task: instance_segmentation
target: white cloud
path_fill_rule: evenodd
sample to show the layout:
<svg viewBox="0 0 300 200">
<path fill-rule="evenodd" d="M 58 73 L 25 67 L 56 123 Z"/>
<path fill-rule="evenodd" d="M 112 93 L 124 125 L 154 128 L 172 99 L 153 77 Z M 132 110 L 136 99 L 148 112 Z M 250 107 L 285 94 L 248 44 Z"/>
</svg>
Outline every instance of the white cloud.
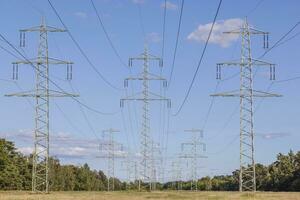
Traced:
<svg viewBox="0 0 300 200">
<path fill-rule="evenodd" d="M 144 4 L 145 2 L 145 0 L 133 0 L 131 1 L 135 4 Z"/>
<path fill-rule="evenodd" d="M 157 43 L 161 41 L 161 38 L 159 34 L 155 32 L 150 32 L 152 33 L 148 33 L 146 36 L 146 39 L 148 42 Z"/>
<path fill-rule="evenodd" d="M 50 132 L 50 156 L 61 158 L 75 159 L 94 158 L 98 156 L 104 156 L 108 153 L 105 149 L 101 151 L 100 146 L 104 144 L 105 145 L 108 141 L 103 139 L 99 140 L 80 137 L 67 132 Z M 8 140 L 16 142 L 16 146 L 18 151 L 26 155 L 29 155 L 33 153 L 33 130 L 17 130 L 19 131 L 7 132 L 0 132 L 0 137 L 4 137 Z M 122 157 L 126 156 L 128 152 L 122 148 L 117 148 L 120 144 L 116 142 L 116 148 L 114 153 L 116 157 Z"/>
<path fill-rule="evenodd" d="M 166 4 L 164 3 L 161 4 L 161 8 L 167 7 L 166 8 L 166 9 L 173 10 L 177 10 L 178 9 L 178 5 L 175 4 L 169 1 L 167 1 Z"/>
<path fill-rule="evenodd" d="M 228 31 L 237 29 L 241 27 L 243 23 L 243 20 L 239 18 L 231 18 L 233 19 L 221 20 L 216 22 L 213 29 L 209 42 L 210 43 L 216 44 L 221 46 L 222 47 L 227 47 L 233 42 L 237 40 L 238 40 L 239 36 L 238 34 L 223 34 L 224 31 Z M 197 29 L 188 35 L 187 39 L 191 41 L 199 42 L 204 42 L 206 41 L 212 25 L 212 23 L 207 23 L 209 24 L 203 24 L 205 25 L 200 24 Z"/>
<path fill-rule="evenodd" d="M 78 11 L 74 13 L 74 15 L 80 18 L 85 19 L 88 17 L 87 13 L 86 13 L 82 11 Z"/>
<path fill-rule="evenodd" d="M 73 147 L 66 147 L 54 148 L 51 154 L 55 155 L 59 157 L 83 157 L 91 155 L 92 152 L 89 149 L 77 146 Z"/>
<path fill-rule="evenodd" d="M 260 133 L 256 134 L 264 139 L 276 139 L 286 137 L 292 136 L 291 135 L 290 133 L 280 132 L 278 133 L 264 133 L 258 134 Z"/>
<path fill-rule="evenodd" d="M 21 147 L 16 149 L 23 154 L 28 155 L 32 154 L 33 152 L 33 148 L 31 147 Z"/>
</svg>

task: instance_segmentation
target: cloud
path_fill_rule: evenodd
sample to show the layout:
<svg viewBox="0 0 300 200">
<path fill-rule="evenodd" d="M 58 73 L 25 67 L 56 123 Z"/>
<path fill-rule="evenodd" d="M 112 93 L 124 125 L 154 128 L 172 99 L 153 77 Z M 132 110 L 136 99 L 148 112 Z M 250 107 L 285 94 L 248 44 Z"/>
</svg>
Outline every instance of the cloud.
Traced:
<svg viewBox="0 0 300 200">
<path fill-rule="evenodd" d="M 161 8 L 165 8 L 166 6 L 166 9 L 171 10 L 177 10 L 178 9 L 178 5 L 173 3 L 169 1 L 166 1 L 166 4 L 164 3 L 161 4 Z"/>
<path fill-rule="evenodd" d="M 103 157 L 108 155 L 107 149 L 100 149 L 100 146 L 107 145 L 108 141 L 104 139 L 99 140 L 95 139 L 90 139 L 77 136 L 67 132 L 50 132 L 50 156 L 58 157 L 59 158 L 78 159 L 95 158 L 98 156 L 103 156 Z M 8 132 L 0 132 L 0 136 L 8 140 L 13 141 L 16 143 L 17 150 L 25 155 L 29 155 L 33 153 L 33 130 L 22 130 Z M 114 153 L 116 157 L 125 157 L 128 153 L 126 149 L 125 151 L 120 143 L 116 142 L 115 147 Z"/>
<path fill-rule="evenodd" d="M 135 4 L 144 4 L 145 2 L 145 0 L 133 0 L 131 1 Z"/>
<path fill-rule="evenodd" d="M 89 15 L 85 12 L 81 11 L 78 11 L 74 13 L 74 15 L 82 19 L 86 19 L 88 16 Z"/>
<path fill-rule="evenodd" d="M 33 148 L 31 147 L 20 147 L 16 149 L 18 150 L 17 151 L 25 155 L 27 155 L 32 154 L 33 150 Z"/>
<path fill-rule="evenodd" d="M 280 132 L 278 133 L 263 133 L 259 134 L 259 132 L 257 135 L 264 139 L 268 139 L 266 140 L 272 139 L 276 139 L 280 138 L 287 137 L 291 136 L 291 134 L 286 132 Z"/>
<path fill-rule="evenodd" d="M 79 158 L 88 156 L 93 154 L 92 153 L 91 150 L 87 148 L 77 146 L 73 147 L 63 147 L 51 149 L 53 150 L 52 153 L 53 154 L 59 157 L 75 157 Z"/>
<path fill-rule="evenodd" d="M 159 34 L 155 32 L 150 32 L 152 33 L 148 33 L 146 36 L 146 39 L 148 42 L 157 43 L 161 41 L 161 38 Z"/>
<path fill-rule="evenodd" d="M 243 20 L 239 18 L 234 18 L 230 19 L 218 21 L 217 21 L 214 26 L 209 42 L 210 43 L 219 45 L 224 48 L 230 46 L 231 43 L 237 40 L 238 40 L 239 36 L 238 34 L 223 34 L 223 32 L 237 29 L 241 27 L 243 23 Z M 204 42 L 206 41 L 212 25 L 212 23 L 207 23 L 209 24 L 200 24 L 197 29 L 188 35 L 187 39 L 191 41 L 200 42 L 198 43 Z"/>
</svg>

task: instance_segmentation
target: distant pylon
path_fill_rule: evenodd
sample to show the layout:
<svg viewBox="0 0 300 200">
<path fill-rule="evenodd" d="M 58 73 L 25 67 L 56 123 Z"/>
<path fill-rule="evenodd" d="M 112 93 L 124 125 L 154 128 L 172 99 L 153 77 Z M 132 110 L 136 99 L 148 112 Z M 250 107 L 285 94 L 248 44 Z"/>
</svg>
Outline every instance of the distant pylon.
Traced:
<svg viewBox="0 0 300 200">
<path fill-rule="evenodd" d="M 115 158 L 119 156 L 117 156 L 115 155 L 117 150 L 122 150 L 122 145 L 119 144 L 115 142 L 114 137 L 114 133 L 120 132 L 120 131 L 115 129 L 109 128 L 111 129 L 104 130 L 102 131 L 103 135 L 104 143 L 100 146 L 102 151 L 103 150 L 106 151 L 106 155 L 100 156 L 97 157 L 100 158 L 107 158 L 107 191 L 114 191 L 115 187 L 115 182 L 114 184 L 115 176 Z M 108 138 L 108 140 L 104 139 L 107 138 Z"/>
<path fill-rule="evenodd" d="M 191 170 L 190 168 L 191 174 L 191 190 L 198 190 L 197 181 L 198 183 L 198 159 L 201 158 L 207 158 L 198 151 L 200 151 L 199 146 L 203 148 L 202 149 L 204 152 L 206 149 L 206 144 L 201 141 L 203 137 L 203 131 L 199 129 L 189 129 L 191 130 L 186 130 L 184 131 L 192 134 L 192 140 L 181 144 L 182 146 L 181 148 L 182 152 L 179 158 L 182 158 L 189 159 L 191 164 Z M 186 154 L 185 149 L 186 147 L 190 147 L 188 152 Z"/>
<path fill-rule="evenodd" d="M 221 66 L 236 66 L 240 67 L 240 87 L 239 91 L 236 91 L 214 94 L 210 96 L 235 97 L 240 97 L 240 163 L 239 186 L 239 191 L 256 191 L 255 165 L 254 152 L 253 111 L 253 97 L 279 97 L 280 95 L 259 91 L 253 89 L 253 66 L 266 66 L 270 67 L 270 80 L 275 80 L 275 65 L 270 63 L 252 58 L 251 49 L 251 35 L 263 35 L 264 39 L 264 48 L 268 48 L 268 32 L 264 32 L 260 30 L 255 29 L 249 26 L 247 19 L 245 19 L 242 27 L 238 29 L 226 32 L 226 34 L 239 34 L 242 40 L 241 55 L 240 61 L 226 62 L 217 64 L 217 79 L 221 79 Z"/>
<path fill-rule="evenodd" d="M 154 80 L 159 81 L 163 81 L 164 88 L 167 86 L 167 82 L 165 78 L 156 75 L 149 72 L 149 61 L 151 60 L 158 61 L 161 68 L 163 66 L 163 62 L 161 58 L 149 54 L 147 47 L 145 47 L 144 52 L 140 56 L 131 58 L 129 60 L 129 67 L 132 67 L 133 61 L 138 60 L 143 61 L 143 72 L 137 77 L 130 77 L 126 79 L 124 83 L 125 87 L 129 86 L 128 85 L 128 81 L 138 80 L 142 81 L 142 88 L 143 86 L 142 92 L 133 95 L 133 96 L 122 98 L 120 102 L 122 108 L 124 105 L 124 101 L 143 101 L 142 114 L 142 122 L 141 126 L 142 128 L 140 136 L 141 136 L 140 143 L 140 151 L 141 155 L 140 170 L 139 186 L 139 190 L 141 190 L 141 182 L 149 184 L 149 189 L 151 190 L 152 185 L 151 183 L 153 179 L 153 172 L 151 168 L 152 156 L 152 149 L 151 141 L 153 140 L 150 135 L 150 127 L 149 104 L 152 101 L 168 101 L 168 107 L 170 107 L 170 100 L 162 96 L 156 94 L 150 91 L 149 90 L 149 82 Z"/>
<path fill-rule="evenodd" d="M 33 160 L 32 181 L 32 192 L 37 193 L 49 193 L 49 119 L 49 97 L 76 97 L 77 95 L 51 90 L 49 88 L 49 65 L 56 65 L 63 64 L 67 66 L 67 79 L 72 80 L 72 62 L 60 60 L 48 57 L 48 32 L 64 32 L 67 30 L 47 26 L 44 18 L 42 18 L 41 25 L 27 29 L 20 30 L 20 46 L 25 48 L 25 32 L 39 32 L 39 36 L 38 57 L 35 59 L 25 60 L 13 62 L 13 79 L 18 79 L 18 64 L 28 64 L 34 66 L 35 70 L 35 89 L 31 91 L 11 94 L 4 96 L 31 97 L 35 97 L 35 119 L 34 142 Z"/>
</svg>

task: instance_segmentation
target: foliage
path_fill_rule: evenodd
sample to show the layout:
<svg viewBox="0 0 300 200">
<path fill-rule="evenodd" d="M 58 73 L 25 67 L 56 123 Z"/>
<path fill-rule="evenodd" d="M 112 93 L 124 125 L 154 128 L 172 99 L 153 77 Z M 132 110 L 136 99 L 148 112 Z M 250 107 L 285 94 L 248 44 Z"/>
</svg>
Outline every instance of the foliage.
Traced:
<svg viewBox="0 0 300 200">
<path fill-rule="evenodd" d="M 104 191 L 107 187 L 107 178 L 102 171 L 91 170 L 87 163 L 82 166 L 68 165 L 61 165 L 57 158 L 50 158 L 49 162 L 50 166 L 49 176 L 50 188 L 53 191 Z M 277 160 L 268 166 L 260 164 L 256 164 L 256 174 L 257 190 L 262 191 L 300 191 L 300 151 L 296 153 L 291 151 L 286 155 L 279 153 L 277 156 Z M 31 190 L 31 184 L 32 157 L 23 155 L 17 151 L 13 143 L 4 139 L 0 139 L 0 190 Z M 239 171 L 235 170 L 231 175 L 226 175 L 210 177 L 203 177 L 197 181 L 197 189 L 205 191 L 234 191 L 238 190 L 238 183 Z M 158 183 L 157 190 L 176 190 L 180 184 L 183 190 L 190 190 L 191 186 L 190 181 L 176 181 L 178 182 Z M 130 183 L 122 182 L 115 178 L 114 180 L 115 186 L 115 190 L 122 190 L 126 189 L 133 190 L 137 190 L 138 181 Z M 143 190 L 147 190 L 147 184 L 141 183 Z"/>
<path fill-rule="evenodd" d="M 257 190 L 262 191 L 300 191 L 300 151 L 296 153 L 290 151 L 287 155 L 279 154 L 277 156 L 277 160 L 268 166 L 265 166 L 261 164 L 256 164 L 256 176 Z M 239 187 L 238 179 L 239 177 L 239 171 L 237 170 L 230 175 L 226 175 L 210 177 L 203 177 L 197 181 L 197 185 L 199 190 L 212 191 L 237 191 Z M 183 187 L 182 186 L 183 190 L 191 190 L 190 180 L 182 183 Z M 177 189 L 172 182 L 164 184 L 164 189 Z"/>
<path fill-rule="evenodd" d="M 58 159 L 54 158 L 49 158 L 49 178 L 50 190 L 55 191 L 101 191 L 106 190 L 107 183 L 107 179 L 103 172 L 99 171 L 91 170 L 87 164 L 82 165 L 84 166 L 65 165 L 61 165 Z M 25 156 L 18 152 L 17 151 L 13 143 L 4 139 L 0 139 L 0 190 L 31 190 L 32 164 L 32 157 Z M 122 184 L 118 179 L 115 179 L 115 190 L 119 190 L 123 189 Z"/>
</svg>

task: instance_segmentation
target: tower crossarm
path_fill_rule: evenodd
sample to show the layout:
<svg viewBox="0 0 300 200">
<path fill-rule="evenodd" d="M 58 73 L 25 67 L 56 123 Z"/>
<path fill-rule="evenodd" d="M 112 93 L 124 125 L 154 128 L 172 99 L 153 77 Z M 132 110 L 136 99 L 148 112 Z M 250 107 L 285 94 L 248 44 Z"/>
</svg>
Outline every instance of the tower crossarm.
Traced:
<svg viewBox="0 0 300 200">
<path fill-rule="evenodd" d="M 269 72 L 270 80 L 275 80 L 275 69 L 276 65 L 275 64 L 260 60 L 251 58 L 246 62 L 242 60 L 243 61 L 231 61 L 219 63 L 217 63 L 216 68 L 216 78 L 220 80 L 222 79 L 222 67 L 228 67 L 232 66 L 241 67 L 250 67 L 251 65 L 251 69 L 253 66 L 260 67 L 269 67 Z"/>
<path fill-rule="evenodd" d="M 239 90 L 235 90 L 233 91 L 218 93 L 210 95 L 210 96 L 215 97 L 248 97 L 251 95 L 241 94 Z M 264 98 L 269 97 L 282 97 L 282 95 L 273 93 L 266 92 L 255 90 L 253 90 L 252 96 L 255 97 L 260 97 Z"/>
<path fill-rule="evenodd" d="M 23 32 L 40 32 L 41 29 L 47 32 L 64 32 L 68 31 L 66 29 L 56 28 L 51 26 L 47 26 L 42 25 L 38 26 L 35 26 L 30 28 L 22 29 L 18 30 L 22 33 Z"/>
<path fill-rule="evenodd" d="M 270 32 L 263 31 L 253 27 L 249 26 L 247 27 L 243 27 L 236 29 L 228 31 L 224 31 L 223 34 L 239 34 L 239 35 L 247 31 L 248 33 L 256 35 L 268 35 L 269 33 Z"/>
<path fill-rule="evenodd" d="M 6 97 L 14 97 L 12 96 L 21 97 L 79 97 L 79 95 L 78 94 L 74 94 L 63 92 L 51 90 L 49 90 L 49 93 L 46 93 L 36 94 L 34 90 L 30 90 L 32 91 L 28 91 L 22 92 L 9 94 L 3 95 Z"/>
<path fill-rule="evenodd" d="M 275 64 L 267 62 L 268 61 L 257 60 L 259 59 L 254 59 L 252 58 L 250 63 L 243 63 L 239 61 L 229 61 L 227 62 L 217 63 L 217 66 L 223 66 L 221 67 L 225 66 L 223 67 L 230 66 L 239 66 L 248 65 L 250 64 L 254 66 L 275 66 Z"/>
</svg>

